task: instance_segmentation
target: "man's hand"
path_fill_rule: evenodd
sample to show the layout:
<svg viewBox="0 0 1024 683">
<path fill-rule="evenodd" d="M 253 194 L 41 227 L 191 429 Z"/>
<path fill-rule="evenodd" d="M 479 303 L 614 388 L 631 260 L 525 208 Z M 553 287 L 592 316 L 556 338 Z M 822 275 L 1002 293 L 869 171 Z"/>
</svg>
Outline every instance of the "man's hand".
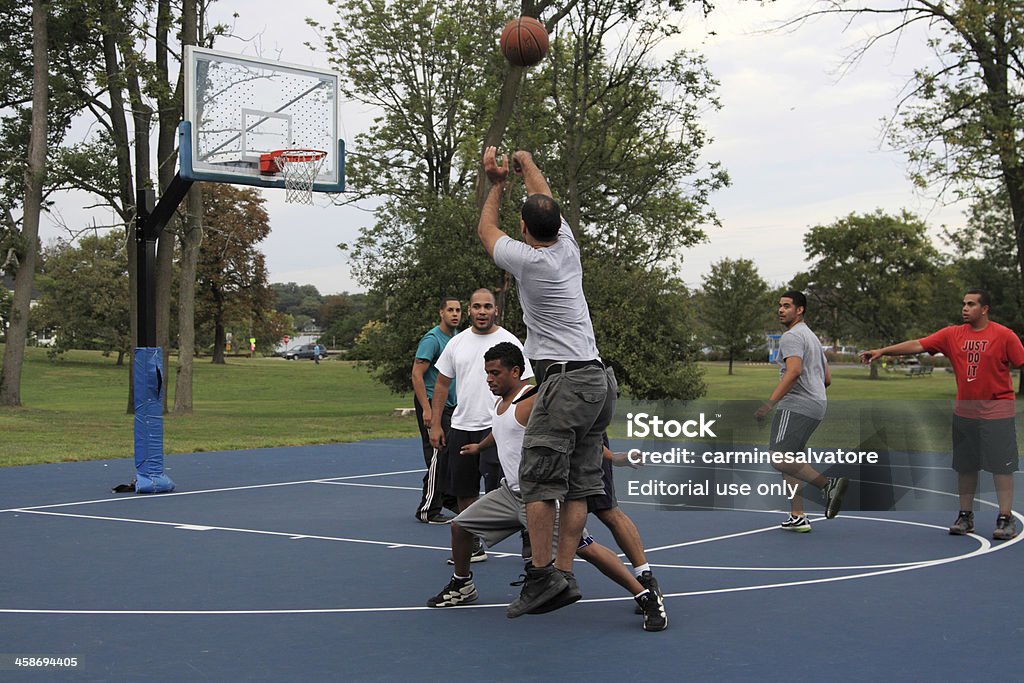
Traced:
<svg viewBox="0 0 1024 683">
<path fill-rule="evenodd" d="M 638 469 L 642 463 L 635 462 L 629 458 L 627 452 L 612 452 L 612 455 L 610 459 L 613 465 L 617 467 L 629 467 L 633 469 Z"/>
<path fill-rule="evenodd" d="M 862 351 L 860 354 L 861 361 L 865 364 L 869 364 L 875 361 L 883 355 L 881 349 L 871 349 L 873 350 Z"/>
<path fill-rule="evenodd" d="M 771 411 L 775 404 L 769 400 L 764 403 L 755 411 L 754 416 L 758 423 L 763 423 L 767 415 Z"/>
<path fill-rule="evenodd" d="M 432 409 L 428 406 L 422 409 L 422 420 L 425 428 L 429 431 L 432 426 Z"/>
<path fill-rule="evenodd" d="M 459 454 L 465 456 L 474 456 L 479 454 L 481 449 L 479 443 L 472 443 L 462 446 Z"/>
<path fill-rule="evenodd" d="M 523 150 L 518 150 L 512 154 L 512 169 L 515 174 L 522 177 L 526 166 L 534 164 L 531 152 Z"/>
<path fill-rule="evenodd" d="M 490 146 L 485 149 L 483 160 L 484 171 L 491 183 L 497 185 L 505 182 L 508 175 L 508 166 L 506 165 L 504 155 L 497 157 L 495 146 Z"/>
<path fill-rule="evenodd" d="M 433 425 L 429 431 L 429 438 L 432 447 L 438 449 L 445 445 L 445 440 L 443 432 L 440 425 Z"/>
</svg>

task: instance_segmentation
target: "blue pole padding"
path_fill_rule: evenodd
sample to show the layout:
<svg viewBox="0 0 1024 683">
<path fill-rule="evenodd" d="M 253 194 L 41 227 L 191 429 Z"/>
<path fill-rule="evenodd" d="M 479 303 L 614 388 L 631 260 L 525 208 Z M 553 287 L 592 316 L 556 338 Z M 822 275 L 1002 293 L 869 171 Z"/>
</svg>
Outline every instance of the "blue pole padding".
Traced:
<svg viewBox="0 0 1024 683">
<path fill-rule="evenodd" d="M 134 400 L 135 414 L 134 423 L 136 482 L 135 487 L 136 493 L 161 493 L 174 491 L 175 485 L 164 472 L 163 457 L 163 427 L 162 402 L 164 386 L 162 374 L 162 349 L 158 347 L 135 348 L 134 363 Z"/>
</svg>

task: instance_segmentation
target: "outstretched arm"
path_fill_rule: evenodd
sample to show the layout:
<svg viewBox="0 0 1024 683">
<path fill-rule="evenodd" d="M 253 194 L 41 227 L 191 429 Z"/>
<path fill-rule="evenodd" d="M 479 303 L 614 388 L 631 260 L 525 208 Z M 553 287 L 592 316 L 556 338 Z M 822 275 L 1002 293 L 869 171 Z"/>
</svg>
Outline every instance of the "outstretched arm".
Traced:
<svg viewBox="0 0 1024 683">
<path fill-rule="evenodd" d="M 915 354 L 923 353 L 925 350 L 919 340 L 910 340 L 878 349 L 869 350 L 861 352 L 860 356 L 863 363 L 872 363 L 882 356 L 886 355 L 893 356 Z"/>
<path fill-rule="evenodd" d="M 512 163 L 514 172 L 523 179 L 528 195 L 537 194 L 552 196 L 550 188 L 544 176 L 534 161 L 531 152 L 520 150 L 512 154 Z"/>
<path fill-rule="evenodd" d="M 478 235 L 489 256 L 493 257 L 494 245 L 505 233 L 499 228 L 499 210 L 506 180 L 508 173 L 508 169 L 504 162 L 504 156 L 498 158 L 496 154 L 496 148 L 492 146 L 485 149 L 483 160 L 484 171 L 491 183 L 481 211 L 478 227 Z"/>
</svg>

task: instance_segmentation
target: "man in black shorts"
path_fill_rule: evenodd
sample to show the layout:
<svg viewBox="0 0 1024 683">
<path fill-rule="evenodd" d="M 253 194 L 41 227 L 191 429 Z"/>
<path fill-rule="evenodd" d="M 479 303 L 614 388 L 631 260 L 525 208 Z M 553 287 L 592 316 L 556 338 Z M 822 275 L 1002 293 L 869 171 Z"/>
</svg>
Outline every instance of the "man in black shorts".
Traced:
<svg viewBox="0 0 1024 683">
<path fill-rule="evenodd" d="M 772 453 L 797 453 L 805 450 L 808 440 L 824 417 L 826 406 L 826 388 L 831 384 L 831 374 L 820 342 L 803 320 L 808 301 L 802 292 L 790 290 L 779 298 L 778 319 L 786 330 L 781 337 L 779 354 L 780 380 L 769 399 L 754 414 L 760 423 L 773 408 L 777 408 L 772 424 L 769 449 Z M 773 461 L 773 467 L 783 473 L 790 490 L 794 492 L 790 500 L 791 511 L 787 520 L 780 525 L 783 530 L 806 533 L 812 528 L 804 512 L 801 490 L 805 481 L 822 490 L 825 500 L 825 518 L 832 519 L 838 514 L 848 482 L 847 477 L 827 478 L 808 464 Z"/>
<path fill-rule="evenodd" d="M 1015 423 L 1015 394 L 1009 368 L 1024 366 L 1024 346 L 1015 332 L 989 319 L 990 296 L 984 290 L 970 289 L 963 297 L 961 313 L 963 324 L 944 328 L 926 337 L 864 352 L 860 356 L 868 364 L 885 355 L 900 355 L 920 353 L 942 353 L 950 360 L 957 384 L 957 393 L 953 419 L 953 469 L 958 473 L 959 515 L 948 531 L 955 536 L 974 532 L 973 504 L 981 468 L 992 473 L 999 508 L 993 539 L 1010 540 L 1020 532 L 1013 511 L 1013 474 L 1019 468 Z"/>
</svg>

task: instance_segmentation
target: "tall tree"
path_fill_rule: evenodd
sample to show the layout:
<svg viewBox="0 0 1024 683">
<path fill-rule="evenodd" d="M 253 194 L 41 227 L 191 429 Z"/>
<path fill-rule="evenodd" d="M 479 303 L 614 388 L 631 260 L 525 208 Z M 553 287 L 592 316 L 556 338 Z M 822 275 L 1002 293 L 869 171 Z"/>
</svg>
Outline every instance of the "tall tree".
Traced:
<svg viewBox="0 0 1024 683">
<path fill-rule="evenodd" d="M 28 162 L 24 171 L 24 213 L 20 236 L 23 249 L 15 277 L 15 286 L 6 338 L 3 366 L 0 370 L 0 405 L 15 406 L 21 405 L 21 371 L 28 330 L 29 312 L 38 246 L 38 231 L 43 199 L 43 187 L 46 175 L 46 153 L 48 144 L 49 70 L 48 36 L 50 3 L 45 0 L 33 0 L 31 20 L 32 34 L 32 90 L 31 131 L 28 146 Z"/>
<path fill-rule="evenodd" d="M 646 4 L 590 1 L 515 5 L 459 2 L 393 7 L 389 3 L 354 0 L 342 5 L 342 20 L 327 43 L 349 80 L 349 94 L 381 109 L 381 117 L 357 146 L 368 156 L 353 159 L 351 181 L 370 194 L 384 196 L 375 225 L 365 229 L 352 252 L 353 270 L 359 281 L 384 299 L 383 325 L 370 328 L 375 343 L 365 345 L 381 378 L 398 391 L 408 387 L 408 361 L 423 330 L 430 326 L 433 300 L 449 293 L 465 298 L 472 289 L 486 284 L 497 290 L 503 325 L 520 335 L 525 332 L 510 279 L 487 259 L 473 231 L 483 186 L 479 181 L 482 145 L 499 143 L 503 149 L 532 148 L 564 204 L 588 263 L 601 264 L 600 274 L 636 283 L 648 272 L 652 283 L 672 290 L 673 273 L 662 269 L 684 247 L 704 237 L 697 226 L 714 218 L 706 208 L 708 192 L 726 177 L 695 170 L 705 139 L 693 126 L 700 106 L 714 106 L 709 79 L 687 59 L 687 68 L 665 67 L 654 59 L 658 30 L 648 32 L 647 25 L 666 25 L 663 14 Z M 539 14 L 548 27 L 560 26 L 547 62 L 526 72 L 506 64 L 496 48 L 497 34 L 511 12 Z M 617 316 L 599 314 L 622 305 L 622 290 L 588 283 L 600 345 L 606 336 L 629 337 L 616 324 Z M 650 373 L 659 363 L 633 364 L 627 356 L 617 368 L 624 386 L 660 387 Z M 607 60 L 602 49 L 616 32 L 626 32 L 628 48 Z M 575 50 L 575 31 L 590 31 L 592 44 L 588 50 Z M 665 350 L 664 363 L 689 363 L 685 355 L 670 359 L 668 339 L 650 348 Z M 508 210 L 505 228 L 514 235 L 519 220 Z M 679 390 L 688 397 L 696 384 L 686 382 Z M 604 60 L 600 66 L 583 68 L 588 60 Z M 565 135 L 570 122 L 574 127 L 571 139 Z"/>
<path fill-rule="evenodd" d="M 905 97 L 900 102 L 889 131 L 891 142 L 908 153 L 915 180 L 922 186 L 934 187 L 957 198 L 998 190 L 1005 191 L 1012 220 L 1016 268 L 1024 276 L 1024 14 L 1019 0 L 950 0 L 946 2 L 908 0 L 895 6 L 864 0 L 819 0 L 819 8 L 808 15 L 839 14 L 850 24 L 862 20 L 868 35 L 853 58 L 890 37 L 903 37 L 910 26 L 926 27 L 927 38 L 937 57 L 934 65 L 918 67 Z"/>
<path fill-rule="evenodd" d="M 887 344 L 930 331 L 932 321 L 921 313 L 930 311 L 939 256 L 928 237 L 926 223 L 906 211 L 894 217 L 879 210 L 871 214 L 851 214 L 827 225 L 814 226 L 804 237 L 805 251 L 814 264 L 808 272 L 797 276 L 794 283 L 804 288 L 818 310 L 834 312 L 848 329 L 856 329 L 860 339 L 874 343 Z M 872 365 L 872 377 L 877 377 L 877 369 Z"/>
<path fill-rule="evenodd" d="M 764 343 L 765 313 L 771 306 L 768 284 L 759 274 L 753 261 L 746 259 L 730 259 L 726 258 L 712 264 L 711 271 L 703 277 L 702 319 L 709 332 L 708 344 L 725 352 L 729 363 L 728 374 L 732 376 L 734 359 L 754 346 Z"/>
<path fill-rule="evenodd" d="M 271 308 L 273 295 L 268 285 L 265 257 L 256 247 L 271 232 L 268 219 L 259 190 L 224 184 L 209 184 L 204 190 L 204 225 L 205 237 L 200 250 L 198 265 L 197 299 L 201 318 L 211 323 L 215 331 L 213 362 L 222 365 L 225 361 L 226 323 L 232 315 L 250 315 L 254 318 L 262 318 Z"/>
</svg>

